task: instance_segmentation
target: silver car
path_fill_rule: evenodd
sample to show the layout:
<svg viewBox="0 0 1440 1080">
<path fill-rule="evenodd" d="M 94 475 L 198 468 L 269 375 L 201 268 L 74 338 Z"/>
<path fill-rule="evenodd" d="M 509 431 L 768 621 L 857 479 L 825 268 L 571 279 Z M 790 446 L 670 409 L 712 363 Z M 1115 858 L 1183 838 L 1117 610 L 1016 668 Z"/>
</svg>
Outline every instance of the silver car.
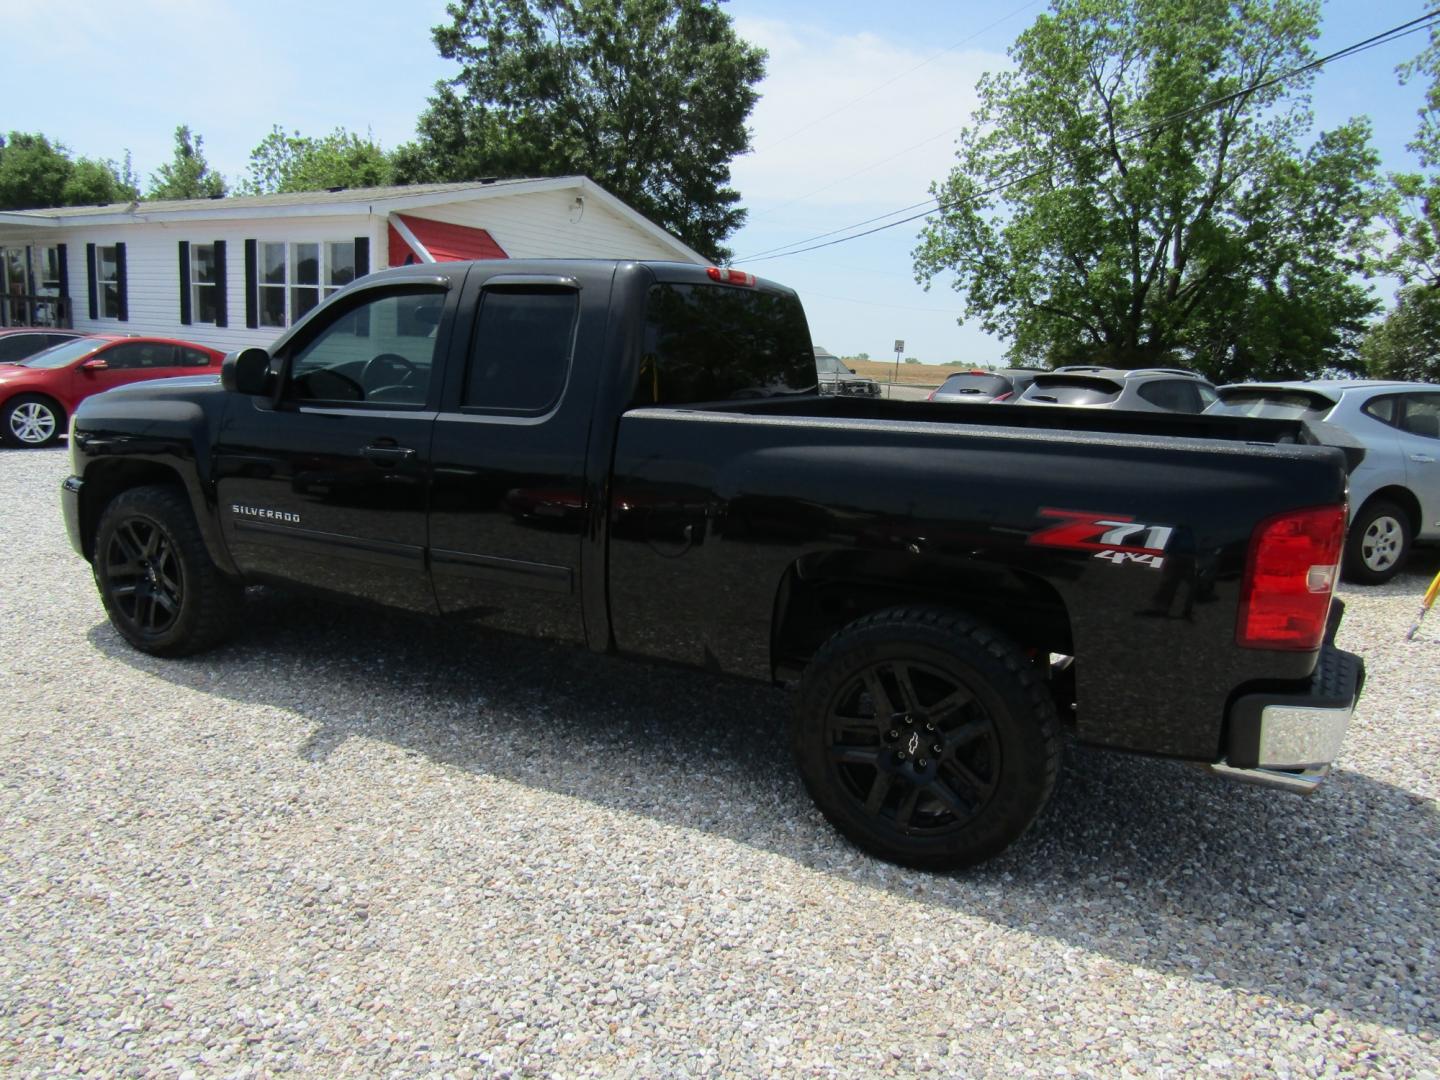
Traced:
<svg viewBox="0 0 1440 1080">
<path fill-rule="evenodd" d="M 1414 542 L 1440 540 L 1440 385 L 1374 380 L 1325 380 L 1306 382 L 1248 383 L 1219 387 L 1220 399 L 1207 413 L 1321 421 L 1339 427 L 1365 445 L 1365 459 L 1350 476 L 1351 525 L 1345 553 L 1345 574 L 1350 580 L 1371 585 L 1386 581 L 1399 571 Z"/>
<path fill-rule="evenodd" d="M 1066 366 L 1037 376 L 1018 399 L 1019 404 L 1103 408 L 1155 412 L 1199 413 L 1216 400 L 1214 385 L 1196 373 L 1181 369 L 1160 368 L 1124 369 L 1083 366 Z"/>
<path fill-rule="evenodd" d="M 945 403 L 1014 403 L 1042 370 L 1021 368 L 992 370 L 978 369 L 950 374 L 941 385 L 929 394 L 927 400 Z"/>
</svg>

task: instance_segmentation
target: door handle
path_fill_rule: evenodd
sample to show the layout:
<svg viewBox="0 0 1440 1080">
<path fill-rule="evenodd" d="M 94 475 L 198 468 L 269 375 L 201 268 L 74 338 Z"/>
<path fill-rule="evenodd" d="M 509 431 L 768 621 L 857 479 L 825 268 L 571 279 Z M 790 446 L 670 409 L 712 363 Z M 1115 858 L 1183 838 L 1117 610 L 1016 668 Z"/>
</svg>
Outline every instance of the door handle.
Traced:
<svg viewBox="0 0 1440 1080">
<path fill-rule="evenodd" d="M 416 451 L 410 448 L 394 446 L 368 446 L 361 450 L 362 456 L 373 462 L 387 464 L 396 464 L 409 461 L 415 457 Z"/>
<path fill-rule="evenodd" d="M 1434 463 L 1436 459 L 1433 456 L 1424 454 L 1410 454 L 1410 460 L 1420 463 Z"/>
</svg>

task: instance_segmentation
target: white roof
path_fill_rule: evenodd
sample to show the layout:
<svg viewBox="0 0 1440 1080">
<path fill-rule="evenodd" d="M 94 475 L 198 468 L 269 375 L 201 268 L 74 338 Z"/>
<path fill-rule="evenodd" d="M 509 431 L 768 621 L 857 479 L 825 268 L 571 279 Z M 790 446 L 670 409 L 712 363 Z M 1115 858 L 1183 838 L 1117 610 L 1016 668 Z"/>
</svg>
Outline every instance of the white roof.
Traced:
<svg viewBox="0 0 1440 1080">
<path fill-rule="evenodd" d="M 496 179 L 457 183 L 405 185 L 201 199 L 139 201 L 90 206 L 0 211 L 0 224 L 51 228 L 184 221 L 379 214 L 494 198 L 572 189 L 599 202 L 631 224 L 673 249 L 682 260 L 703 265 L 710 261 L 585 176 L 551 178 Z"/>
</svg>

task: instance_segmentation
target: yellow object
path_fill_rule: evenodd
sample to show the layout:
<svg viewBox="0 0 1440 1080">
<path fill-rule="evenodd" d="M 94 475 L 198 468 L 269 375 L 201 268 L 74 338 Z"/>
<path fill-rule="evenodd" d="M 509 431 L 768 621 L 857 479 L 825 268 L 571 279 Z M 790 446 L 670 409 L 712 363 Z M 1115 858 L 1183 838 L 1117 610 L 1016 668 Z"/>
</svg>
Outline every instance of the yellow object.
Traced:
<svg viewBox="0 0 1440 1080">
<path fill-rule="evenodd" d="M 1424 594 L 1421 607 L 1416 619 L 1406 636 L 1407 641 L 1412 640 L 1417 632 L 1424 617 L 1434 603 L 1438 594 L 1440 594 L 1440 573 L 1437 573 Z"/>
</svg>

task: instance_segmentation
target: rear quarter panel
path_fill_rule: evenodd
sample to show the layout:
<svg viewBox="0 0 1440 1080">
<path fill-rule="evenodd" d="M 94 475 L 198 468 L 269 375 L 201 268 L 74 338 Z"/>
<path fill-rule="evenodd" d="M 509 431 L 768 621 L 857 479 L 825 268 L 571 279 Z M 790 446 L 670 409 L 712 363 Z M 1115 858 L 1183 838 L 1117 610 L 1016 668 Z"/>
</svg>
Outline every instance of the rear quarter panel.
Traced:
<svg viewBox="0 0 1440 1080">
<path fill-rule="evenodd" d="M 1334 449 L 901 422 L 771 417 L 650 409 L 626 413 L 620 420 L 610 512 L 610 612 L 618 650 L 764 680 L 774 676 L 771 631 L 778 589 L 792 567 L 831 554 L 866 553 L 938 583 L 978 571 L 1023 575 L 1044 582 L 1061 597 L 1068 615 L 1077 665 L 1078 731 L 1089 742 L 1203 760 L 1215 759 L 1226 703 L 1237 687 L 1253 681 L 1305 678 L 1316 655 L 1240 649 L 1234 639 L 1241 580 L 1251 531 L 1261 519 L 1288 509 L 1340 503 L 1344 497 L 1343 458 Z M 1098 559 L 1099 551 L 1055 548 L 1033 542 L 1042 529 L 1061 523 L 1047 509 L 1068 510 L 1169 528 L 1161 566 Z"/>
</svg>

